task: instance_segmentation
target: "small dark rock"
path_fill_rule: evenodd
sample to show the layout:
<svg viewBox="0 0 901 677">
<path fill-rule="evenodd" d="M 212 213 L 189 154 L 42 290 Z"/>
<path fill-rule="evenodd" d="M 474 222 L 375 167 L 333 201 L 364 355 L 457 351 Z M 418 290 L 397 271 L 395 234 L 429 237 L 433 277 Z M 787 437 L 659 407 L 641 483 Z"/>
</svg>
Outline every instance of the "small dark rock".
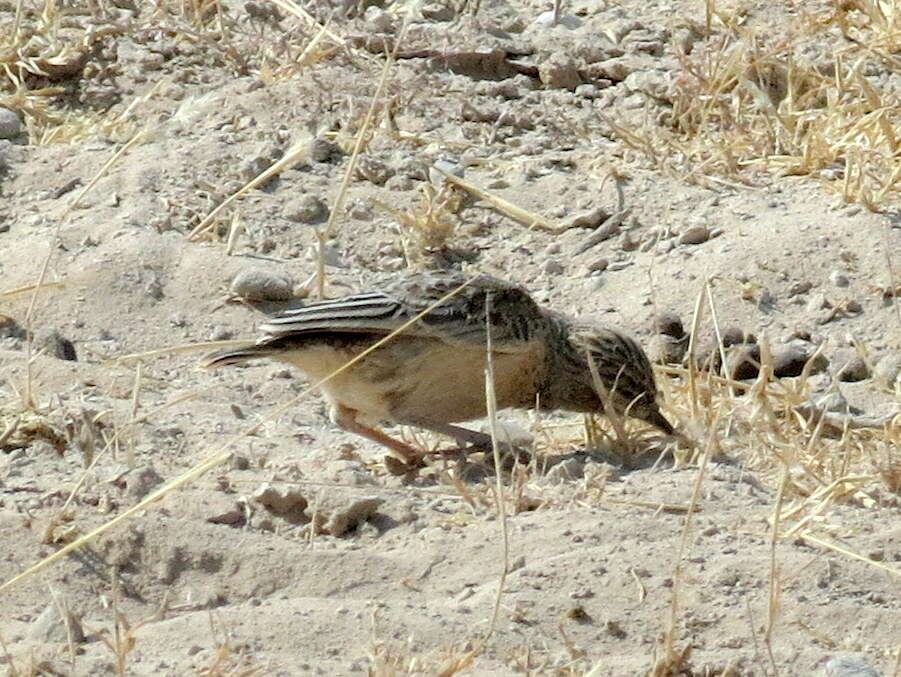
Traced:
<svg viewBox="0 0 901 677">
<path fill-rule="evenodd" d="M 755 378 L 758 374 L 760 366 L 760 349 L 758 345 L 754 344 L 743 344 L 733 346 L 727 351 L 726 358 L 727 375 L 734 380 L 743 380 Z"/>
<path fill-rule="evenodd" d="M 140 500 L 150 493 L 153 489 L 164 481 L 162 477 L 158 474 L 152 466 L 143 466 L 130 471 L 126 478 L 126 491 L 129 496 L 135 499 Z"/>
<path fill-rule="evenodd" d="M 36 333 L 35 340 L 35 345 L 40 349 L 60 360 L 71 361 L 77 361 L 77 357 L 74 345 L 70 340 L 66 338 L 56 329 L 50 330 L 40 330 Z"/>
<path fill-rule="evenodd" d="M 774 364 L 774 375 L 779 378 L 786 378 L 799 376 L 807 363 L 816 352 L 816 346 L 798 342 L 789 344 L 775 351 L 773 358 Z M 820 353 L 814 360 L 809 373 L 813 374 L 822 372 L 828 365 L 828 359 Z"/>
<path fill-rule="evenodd" d="M 836 374 L 839 381 L 846 382 L 858 382 L 864 380 L 870 376 L 870 371 L 866 362 L 860 354 L 855 350 L 845 350 L 838 353 L 833 361 L 838 367 Z"/>
<path fill-rule="evenodd" d="M 0 338 L 6 338 L 25 339 L 27 336 L 27 332 L 12 318 L 8 316 L 0 314 Z"/>
<path fill-rule="evenodd" d="M 296 223 L 315 224 L 322 223 L 328 220 L 329 216 L 329 210 L 327 205 L 319 198 L 313 195 L 305 195 L 289 203 L 285 208 L 284 213 L 286 218 Z"/>
<path fill-rule="evenodd" d="M 675 313 L 667 312 L 663 312 L 656 315 L 654 319 L 654 328 L 657 333 L 669 336 L 679 339 L 686 335 L 684 329 L 681 319 Z"/>
<path fill-rule="evenodd" d="M 313 140 L 310 146 L 310 156 L 313 161 L 322 163 L 329 162 L 339 159 L 343 155 L 340 146 L 326 139 L 318 138 Z"/>
<path fill-rule="evenodd" d="M 735 327 L 729 327 L 722 333 L 722 341 L 724 349 L 735 345 L 748 344 L 757 344 L 757 337 L 753 334 L 745 332 L 739 328 Z"/>
</svg>

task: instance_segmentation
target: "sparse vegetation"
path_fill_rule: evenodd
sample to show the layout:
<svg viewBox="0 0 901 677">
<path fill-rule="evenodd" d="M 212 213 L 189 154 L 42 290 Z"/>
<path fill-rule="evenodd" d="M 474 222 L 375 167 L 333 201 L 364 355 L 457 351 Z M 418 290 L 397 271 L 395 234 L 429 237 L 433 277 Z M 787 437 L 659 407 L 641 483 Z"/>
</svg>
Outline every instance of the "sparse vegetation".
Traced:
<svg viewBox="0 0 901 677">
<path fill-rule="evenodd" d="M 657 368 L 667 414 L 687 435 L 679 444 L 620 419 L 531 416 L 532 453 L 528 461 L 478 455 L 457 462 L 436 456 L 416 477 L 392 478 L 379 458 L 324 436 L 313 390 L 283 373 L 252 370 L 221 382 L 187 371 L 195 352 L 232 340 L 232 325 L 251 327 L 248 308 L 215 305 L 213 284 L 236 257 L 316 267 L 303 289 L 320 294 L 384 270 L 380 246 L 401 240 L 395 269 L 422 267 L 464 242 L 475 252 L 490 248 L 468 224 L 477 200 L 480 228 L 511 226 L 493 241 L 496 271 L 542 291 L 551 302 L 586 306 L 597 287 L 565 287 L 546 261 L 567 256 L 586 236 L 562 220 L 579 197 L 542 195 L 540 213 L 530 189 L 507 190 L 514 175 L 568 172 L 566 181 L 602 157 L 658 179 L 743 193 L 794 180 L 835 193 L 841 203 L 892 216 L 901 191 L 900 4 L 897 0 L 847 0 L 791 13 L 790 27 L 708 0 L 706 18 L 680 18 L 628 54 L 672 50 L 667 88 L 627 106 L 612 95 L 602 108 L 570 92 L 536 105 L 532 86 L 543 87 L 529 54 L 469 51 L 469 12 L 485 17 L 489 4 L 347 5 L 345 15 L 290 0 L 129 2 L 0 1 L 0 106 L 20 115 L 30 157 L 15 161 L 46 178 L 17 186 L 0 210 L 2 251 L 0 305 L 0 504 L 16 543 L 2 568 L 0 600 L 16 610 L 0 626 L 0 661 L 11 675 L 88 674 L 102 663 L 112 674 L 127 675 L 134 658 L 209 677 L 276 674 L 284 655 L 337 672 L 354 663 L 374 676 L 478 674 L 484 668 L 530 675 L 777 675 L 792 670 L 793 642 L 820 654 L 859 651 L 898 671 L 901 654 L 876 627 L 843 637 L 864 606 L 873 627 L 898 608 L 883 592 L 897 587 L 899 552 L 878 528 L 896 522 L 901 482 L 901 380 L 871 388 L 867 401 L 890 405 L 878 415 L 830 408 L 811 368 L 791 380 L 773 377 L 772 337 L 762 337 L 758 376 L 740 381 L 688 361 Z M 261 528 L 246 497 L 263 481 L 391 497 L 384 515 L 353 529 L 346 540 L 289 525 Z M 46 606 L 44 575 L 71 591 L 93 631 L 82 653 L 70 641 L 37 649 L 26 631 L 36 606 Z M 868 331 L 883 321 L 880 349 L 898 350 L 900 283 L 892 266 L 894 230 L 887 224 L 880 256 L 869 261 Z M 473 153 L 472 177 L 425 181 L 429 166 L 401 169 L 424 183 L 396 196 L 375 158 L 417 159 L 422 148 Z M 279 203 L 263 201 L 275 181 L 328 196 L 329 222 L 311 229 L 279 225 Z M 214 622 L 211 639 L 189 643 L 202 662 L 167 654 L 166 622 L 221 605 L 236 615 Z M 33 343 L 37 328 L 64 324 L 92 348 L 64 366 Z M 691 336 L 712 335 L 725 356 L 709 281 L 701 287 Z M 385 599 L 394 614 L 361 640 L 356 596 Z M 459 104 L 477 95 L 502 108 L 474 133 Z M 603 304 L 633 303 L 627 321 L 664 300 L 618 287 Z M 440 57 L 418 55 L 428 20 L 448 28 Z M 187 157 L 193 149 L 177 142 L 197 131 L 216 139 L 221 157 Z M 761 316 L 766 283 L 751 278 L 733 300 Z M 135 468 L 164 466 L 167 483 L 132 491 Z M 85 173 L 65 191 L 54 182 L 69 155 L 85 162 Z M 605 249 L 615 265 L 625 262 L 606 233 L 571 259 Z M 147 282 L 150 267 L 177 272 L 184 284 Z M 116 208 L 149 194 L 157 201 L 120 219 Z M 673 275 L 680 301 L 698 292 L 698 281 Z M 655 255 L 660 232 L 622 251 Z M 303 602 L 256 617 L 258 607 L 276 598 Z M 831 299 L 834 317 L 857 317 L 847 298 Z M 393 37 L 376 49 L 361 36 L 383 29 Z M 145 614 L 168 587 L 183 597 Z M 25 257 L 2 237 L 46 248 Z M 87 316 L 114 302 L 123 304 L 99 322 Z M 497 33 L 523 28 L 500 12 Z M 843 342 L 852 328 L 817 325 Z M 258 142 L 274 142 L 277 152 L 249 156 Z M 142 266 L 134 266 L 123 243 L 132 238 Z M 819 588 L 830 596 L 794 614 Z M 524 135 L 532 123 L 547 125 L 547 137 Z M 328 258 L 337 243 L 358 258 Z M 801 313 L 804 306 L 786 300 L 779 314 Z M 627 235 L 647 226 L 634 217 L 622 227 Z M 701 253 L 683 262 L 704 275 Z M 816 604 L 836 608 L 835 618 L 819 617 Z M 0 182 L 6 177 L 6 146 L 0 146 Z M 728 634 L 708 629 L 729 616 Z M 434 120 L 433 98 L 449 122 Z M 797 270 L 814 268 L 795 251 Z M 644 539 L 633 532 L 663 524 Z M 206 546 L 208 526 L 221 530 Z"/>
</svg>

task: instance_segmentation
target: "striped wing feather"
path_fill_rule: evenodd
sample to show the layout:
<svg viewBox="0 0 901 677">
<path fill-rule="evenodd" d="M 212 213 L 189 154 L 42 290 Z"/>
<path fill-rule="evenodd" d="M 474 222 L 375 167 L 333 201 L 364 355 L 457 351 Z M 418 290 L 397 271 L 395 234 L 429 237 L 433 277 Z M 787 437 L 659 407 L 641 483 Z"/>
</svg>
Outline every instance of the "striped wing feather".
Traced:
<svg viewBox="0 0 901 677">
<path fill-rule="evenodd" d="M 261 328 L 267 335 L 264 341 L 325 332 L 387 335 L 424 313 L 403 331 L 406 336 L 439 338 L 450 343 L 484 344 L 486 340 L 486 325 L 490 323 L 493 341 L 513 349 L 516 345 L 532 340 L 543 316 L 537 306 L 525 291 L 511 284 L 485 276 L 475 278 L 451 297 L 439 303 L 441 299 L 467 283 L 471 278 L 461 275 L 418 274 L 410 276 L 387 290 L 360 294 L 311 304 L 284 312 L 265 323 Z"/>
</svg>

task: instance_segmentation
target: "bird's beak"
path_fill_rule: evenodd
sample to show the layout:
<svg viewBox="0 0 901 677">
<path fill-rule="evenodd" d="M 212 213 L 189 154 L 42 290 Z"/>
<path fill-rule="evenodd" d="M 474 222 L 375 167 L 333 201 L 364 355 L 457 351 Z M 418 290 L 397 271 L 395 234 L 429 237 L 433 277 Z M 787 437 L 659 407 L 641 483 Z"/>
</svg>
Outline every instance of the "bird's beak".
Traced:
<svg viewBox="0 0 901 677">
<path fill-rule="evenodd" d="M 648 412 L 643 418 L 647 422 L 653 425 L 664 432 L 669 435 L 677 435 L 676 431 L 666 418 L 660 413 L 658 409 L 654 408 Z"/>
</svg>

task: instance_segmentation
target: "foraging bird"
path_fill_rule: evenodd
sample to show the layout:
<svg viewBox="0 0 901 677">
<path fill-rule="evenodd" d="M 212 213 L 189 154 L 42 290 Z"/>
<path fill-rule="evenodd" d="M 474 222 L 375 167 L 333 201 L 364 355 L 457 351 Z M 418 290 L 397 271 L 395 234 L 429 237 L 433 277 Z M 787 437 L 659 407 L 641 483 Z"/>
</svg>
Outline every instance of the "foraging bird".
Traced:
<svg viewBox="0 0 901 677">
<path fill-rule="evenodd" d="M 659 411 L 655 379 L 648 358 L 635 340 L 607 326 L 582 324 L 539 306 L 525 290 L 511 283 L 483 275 L 473 278 L 455 272 L 412 274 L 383 290 L 314 303 L 280 313 L 260 327 L 265 335 L 254 344 L 213 353 L 205 358 L 204 367 L 217 367 L 265 357 L 293 364 L 318 382 L 405 324 L 403 330 L 320 386 L 332 407 L 332 420 L 342 428 L 386 446 L 407 463 L 419 462 L 423 453 L 373 427 L 384 422 L 416 426 L 450 436 L 460 443 L 490 448 L 490 437 L 452 424 L 486 416 L 485 373 L 490 335 L 497 408 L 534 408 L 605 413 L 605 403 L 618 413 L 642 420 L 671 435 L 675 430 Z"/>
</svg>

